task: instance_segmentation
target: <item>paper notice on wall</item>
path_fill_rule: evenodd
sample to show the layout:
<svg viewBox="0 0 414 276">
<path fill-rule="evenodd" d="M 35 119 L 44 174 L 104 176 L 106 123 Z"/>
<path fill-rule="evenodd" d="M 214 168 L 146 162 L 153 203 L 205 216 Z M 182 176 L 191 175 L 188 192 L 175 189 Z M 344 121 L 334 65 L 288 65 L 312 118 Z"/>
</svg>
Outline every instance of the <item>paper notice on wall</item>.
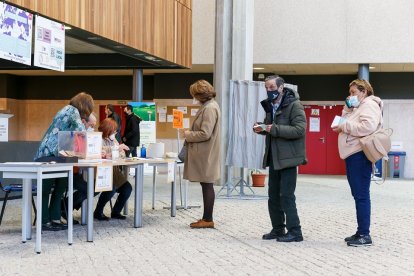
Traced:
<svg viewBox="0 0 414 276">
<path fill-rule="evenodd" d="M 167 115 L 167 122 L 168 122 L 172 123 L 173 121 L 173 117 L 174 119 L 173 115 Z"/>
<path fill-rule="evenodd" d="M 167 118 L 166 113 L 159 113 L 158 118 L 159 122 L 166 122 L 166 116 Z"/>
<path fill-rule="evenodd" d="M 183 121 L 183 128 L 187 128 L 186 129 L 190 128 L 190 119 L 188 118 L 184 118 Z"/>
<path fill-rule="evenodd" d="M 310 123 L 309 128 L 310 126 L 309 131 L 312 132 L 320 132 L 320 118 L 310 117 Z"/>
<path fill-rule="evenodd" d="M 183 124 L 183 112 L 181 110 L 177 109 L 173 109 L 173 128 L 182 129 L 184 127 Z"/>
<path fill-rule="evenodd" d="M 178 110 L 182 111 L 183 114 L 187 114 L 187 107 L 177 107 Z"/>
<path fill-rule="evenodd" d="M 195 116 L 197 113 L 199 109 L 193 109 L 195 108 L 191 109 L 191 116 Z"/>
<path fill-rule="evenodd" d="M 0 118 L 0 142 L 7 142 L 8 140 L 8 118 Z"/>
<path fill-rule="evenodd" d="M 162 113 L 166 114 L 167 112 L 167 106 L 158 106 L 157 108 L 157 112 L 161 114 Z"/>
<path fill-rule="evenodd" d="M 113 182 L 113 167 L 108 165 L 99 165 L 98 167 L 97 165 L 96 175 L 95 192 L 110 191 L 112 191 L 113 187 L 112 188 Z"/>
</svg>

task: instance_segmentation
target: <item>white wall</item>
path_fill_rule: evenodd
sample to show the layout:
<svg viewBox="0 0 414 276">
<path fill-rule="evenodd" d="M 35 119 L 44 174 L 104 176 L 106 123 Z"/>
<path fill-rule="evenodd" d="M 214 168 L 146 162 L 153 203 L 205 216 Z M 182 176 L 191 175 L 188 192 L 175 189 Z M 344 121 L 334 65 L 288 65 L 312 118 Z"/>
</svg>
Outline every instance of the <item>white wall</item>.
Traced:
<svg viewBox="0 0 414 276">
<path fill-rule="evenodd" d="M 291 0 L 287 1 L 277 0 L 255 0 L 254 29 L 254 63 L 262 64 L 329 63 L 409 63 L 414 62 L 414 52 L 411 47 L 414 43 L 414 1 L 410 0 L 334 0 Z M 193 0 L 193 64 L 213 64 L 214 56 L 215 0 Z"/>
<path fill-rule="evenodd" d="M 392 141 L 399 141 L 403 142 L 403 150 L 407 152 L 405 167 L 405 178 L 414 178 L 414 125 L 412 121 L 414 117 L 414 100 L 384 100 L 384 126 L 388 127 L 393 129 Z"/>
<path fill-rule="evenodd" d="M 215 0 L 193 0 L 193 7 L 192 14 L 193 18 L 192 25 L 193 37 L 192 41 L 193 45 L 192 52 L 192 58 L 193 64 L 214 64 L 215 26 Z"/>
</svg>

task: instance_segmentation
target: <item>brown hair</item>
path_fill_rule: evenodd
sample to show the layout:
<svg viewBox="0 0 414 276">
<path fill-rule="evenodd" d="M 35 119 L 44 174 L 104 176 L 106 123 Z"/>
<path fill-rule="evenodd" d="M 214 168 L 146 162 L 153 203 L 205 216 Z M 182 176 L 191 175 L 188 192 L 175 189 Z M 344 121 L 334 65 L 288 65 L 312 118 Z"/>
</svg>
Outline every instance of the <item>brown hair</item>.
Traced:
<svg viewBox="0 0 414 276">
<path fill-rule="evenodd" d="M 202 103 L 203 103 L 210 100 L 215 97 L 216 97 L 216 93 L 214 90 L 213 86 L 208 82 L 204 80 L 198 80 L 190 86 L 190 93 L 191 95 Z"/>
<path fill-rule="evenodd" d="M 367 92 L 367 96 L 375 95 L 372 87 L 369 81 L 361 79 L 354 79 L 349 85 L 349 87 L 354 86 L 361 92 Z"/>
<path fill-rule="evenodd" d="M 99 126 L 98 131 L 102 132 L 102 136 L 103 138 L 107 138 L 116 131 L 117 131 L 118 126 L 116 121 L 111 118 L 106 118 L 101 122 Z"/>
<path fill-rule="evenodd" d="M 80 92 L 82 93 L 79 93 L 71 99 L 69 104 L 73 106 L 78 109 L 79 112 L 82 119 L 87 120 L 92 112 L 93 111 L 94 103 L 92 96 L 84 92 Z"/>
</svg>

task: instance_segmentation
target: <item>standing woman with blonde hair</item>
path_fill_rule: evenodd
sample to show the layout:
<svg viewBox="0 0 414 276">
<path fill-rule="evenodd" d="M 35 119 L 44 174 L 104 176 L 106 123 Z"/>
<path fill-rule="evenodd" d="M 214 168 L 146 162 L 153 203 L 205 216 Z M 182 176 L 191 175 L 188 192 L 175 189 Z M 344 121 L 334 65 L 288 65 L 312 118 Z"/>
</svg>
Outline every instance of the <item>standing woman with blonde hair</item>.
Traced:
<svg viewBox="0 0 414 276">
<path fill-rule="evenodd" d="M 346 100 L 346 104 L 343 109 L 342 116 L 345 121 L 338 126 L 333 128 L 334 131 L 339 133 L 338 140 L 339 153 L 341 158 L 345 160 L 347 177 L 355 203 L 358 228 L 355 234 L 344 239 L 348 246 L 368 246 L 372 244 L 370 233 L 371 204 L 370 197 L 370 187 L 372 167 L 372 163 L 368 160 L 361 147 L 360 140 L 363 137 L 371 134 L 381 127 L 383 103 L 380 98 L 374 96 L 374 92 L 370 83 L 366 80 L 356 79 L 349 84 L 349 95 Z"/>
<path fill-rule="evenodd" d="M 201 104 L 200 108 L 195 116 L 191 129 L 184 131 L 184 137 L 187 143 L 187 155 L 185 159 L 183 178 L 193 182 L 200 182 L 202 189 L 204 209 L 203 216 L 199 221 L 190 224 L 190 228 L 214 228 L 213 215 L 213 210 L 215 198 L 215 192 L 213 186 L 214 182 L 220 178 L 220 126 L 221 114 L 219 106 L 215 100 L 216 93 L 212 85 L 208 82 L 204 80 L 198 80 L 190 86 L 190 93 L 193 98 L 194 103 Z"/>
</svg>

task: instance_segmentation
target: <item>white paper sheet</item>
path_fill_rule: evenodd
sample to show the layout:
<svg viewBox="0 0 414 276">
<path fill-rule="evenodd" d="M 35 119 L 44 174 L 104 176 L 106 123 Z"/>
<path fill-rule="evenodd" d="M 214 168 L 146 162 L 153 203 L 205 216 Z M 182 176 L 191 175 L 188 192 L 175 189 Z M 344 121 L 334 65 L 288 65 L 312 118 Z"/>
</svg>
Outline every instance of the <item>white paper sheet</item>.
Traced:
<svg viewBox="0 0 414 276">
<path fill-rule="evenodd" d="M 187 114 L 187 107 L 177 107 L 177 109 L 183 112 L 183 114 Z"/>
<path fill-rule="evenodd" d="M 113 177 L 113 167 L 111 166 L 107 166 L 103 165 L 101 166 L 97 166 L 96 177 L 95 192 L 110 191 L 112 191 Z"/>
<path fill-rule="evenodd" d="M 190 128 L 190 119 L 188 118 L 183 118 L 183 128 L 188 128 L 186 129 Z"/>
<path fill-rule="evenodd" d="M 166 117 L 167 117 L 166 113 L 159 113 L 158 118 L 159 122 L 166 122 Z"/>
<path fill-rule="evenodd" d="M 309 131 L 312 132 L 320 132 L 320 118 L 310 117 L 310 123 L 309 127 L 310 127 Z"/>
<path fill-rule="evenodd" d="M 192 108 L 191 111 L 191 116 L 195 116 L 197 113 L 199 109 Z"/>
</svg>

